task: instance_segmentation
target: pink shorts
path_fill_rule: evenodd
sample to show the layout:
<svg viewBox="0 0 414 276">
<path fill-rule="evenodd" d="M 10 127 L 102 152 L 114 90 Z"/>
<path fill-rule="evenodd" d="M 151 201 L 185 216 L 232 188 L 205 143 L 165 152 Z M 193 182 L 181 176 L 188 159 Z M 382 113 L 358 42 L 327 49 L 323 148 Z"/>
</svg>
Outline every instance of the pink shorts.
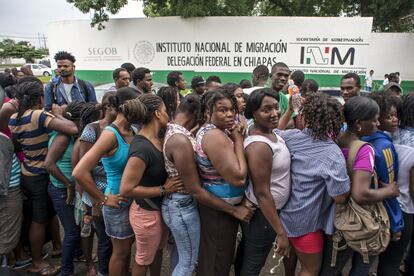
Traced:
<svg viewBox="0 0 414 276">
<path fill-rule="evenodd" d="M 322 231 L 321 230 L 317 230 L 314 232 L 312 232 L 302 236 L 289 238 L 289 241 L 295 250 L 306 254 L 314 254 L 322 252 L 323 248 L 324 240 L 324 236 Z"/>
<path fill-rule="evenodd" d="M 169 230 L 163 221 L 162 216 L 160 211 L 149 211 L 142 208 L 133 201 L 130 208 L 129 215 L 130 223 L 135 234 L 136 242 L 136 249 L 135 260 L 138 265 L 150 265 L 153 261 L 158 250 L 163 248 L 167 243 Z"/>
</svg>

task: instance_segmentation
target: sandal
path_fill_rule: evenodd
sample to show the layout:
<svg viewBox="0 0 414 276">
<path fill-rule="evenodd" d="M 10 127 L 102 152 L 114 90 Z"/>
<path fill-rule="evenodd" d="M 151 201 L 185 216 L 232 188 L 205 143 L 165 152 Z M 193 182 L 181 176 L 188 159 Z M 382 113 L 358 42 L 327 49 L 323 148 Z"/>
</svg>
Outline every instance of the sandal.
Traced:
<svg viewBox="0 0 414 276">
<path fill-rule="evenodd" d="M 16 269 L 21 269 L 26 267 L 30 265 L 31 265 L 32 261 L 32 258 L 28 258 L 30 259 L 22 260 L 16 260 L 13 268 Z"/>
<path fill-rule="evenodd" d="M 75 257 L 74 262 L 86 262 L 86 257 L 85 259 L 84 255 L 79 256 Z M 96 254 L 92 254 L 92 263 L 96 263 L 98 262 L 98 258 Z"/>
<path fill-rule="evenodd" d="M 29 259 L 23 260 L 16 260 L 13 267 L 15 269 L 21 269 L 26 267 L 32 264 L 32 258 L 30 257 Z M 48 258 L 49 255 L 46 251 L 43 255 L 42 259 L 45 260 Z"/>
<path fill-rule="evenodd" d="M 58 274 L 62 268 L 59 266 L 48 265 L 44 267 L 37 271 L 32 271 L 29 269 L 26 271 L 30 274 L 45 276 L 52 276 Z"/>
</svg>

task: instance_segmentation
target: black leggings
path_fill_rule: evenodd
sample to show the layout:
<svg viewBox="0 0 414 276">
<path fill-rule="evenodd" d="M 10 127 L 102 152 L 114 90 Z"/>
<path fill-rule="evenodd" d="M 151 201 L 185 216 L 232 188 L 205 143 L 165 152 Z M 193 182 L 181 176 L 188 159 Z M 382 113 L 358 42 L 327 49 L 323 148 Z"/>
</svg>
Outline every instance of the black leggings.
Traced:
<svg viewBox="0 0 414 276">
<path fill-rule="evenodd" d="M 379 260 L 377 272 L 377 275 L 380 276 L 399 275 L 399 268 L 408 244 L 412 235 L 413 229 L 413 214 L 407 214 L 403 212 L 404 222 L 405 225 L 402 231 L 401 239 L 398 241 L 390 241 L 389 245 L 385 251 L 379 255 Z"/>
</svg>

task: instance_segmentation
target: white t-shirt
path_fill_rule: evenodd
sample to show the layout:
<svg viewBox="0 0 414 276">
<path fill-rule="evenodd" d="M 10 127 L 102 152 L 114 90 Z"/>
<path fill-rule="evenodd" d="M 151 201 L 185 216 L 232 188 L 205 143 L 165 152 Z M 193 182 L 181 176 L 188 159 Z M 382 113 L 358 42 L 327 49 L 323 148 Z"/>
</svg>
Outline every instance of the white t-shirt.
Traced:
<svg viewBox="0 0 414 276">
<path fill-rule="evenodd" d="M 402 210 L 406 213 L 410 214 L 414 214 L 414 204 L 412 199 L 410 196 L 409 191 L 410 171 L 414 166 L 414 148 L 404 145 L 394 144 L 396 150 L 398 155 L 399 168 L 398 177 L 398 184 L 400 191 L 400 195 L 398 198 Z"/>
<path fill-rule="evenodd" d="M 372 87 L 372 83 L 373 81 L 372 76 L 368 74 L 366 77 L 365 82 L 367 87 Z"/>
<path fill-rule="evenodd" d="M 69 84 L 63 83 L 65 93 L 67 97 L 68 101 L 68 103 L 72 102 L 72 99 L 71 90 L 74 84 L 72 83 L 73 84 Z"/>
<path fill-rule="evenodd" d="M 243 93 L 247 94 L 248 95 L 249 95 L 254 91 L 258 89 L 265 88 L 261 86 L 253 86 L 255 87 L 247 88 L 243 89 Z"/>
<path fill-rule="evenodd" d="M 272 150 L 273 154 L 273 158 L 271 174 L 270 181 L 270 190 L 275 203 L 277 209 L 281 209 L 285 205 L 289 198 L 291 190 L 290 170 L 291 158 L 290 153 L 286 145 L 284 140 L 279 135 L 275 134 L 277 138 L 277 142 L 272 141 L 266 137 L 259 135 L 252 135 L 247 137 L 244 141 L 244 148 L 246 149 L 251 143 L 256 142 L 263 142 L 267 144 Z M 249 180 L 248 186 L 245 192 L 246 197 L 252 202 L 258 206 L 258 203 L 253 190 L 253 185 L 250 178 Z"/>
</svg>

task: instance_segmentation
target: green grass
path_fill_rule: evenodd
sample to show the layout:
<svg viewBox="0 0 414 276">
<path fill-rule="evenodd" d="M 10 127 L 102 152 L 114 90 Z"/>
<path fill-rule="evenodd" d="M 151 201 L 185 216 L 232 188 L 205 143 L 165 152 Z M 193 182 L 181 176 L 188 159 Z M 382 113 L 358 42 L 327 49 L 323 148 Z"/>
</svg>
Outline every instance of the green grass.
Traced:
<svg viewBox="0 0 414 276">
<path fill-rule="evenodd" d="M 52 77 L 50 76 L 39 76 L 38 78 L 43 82 L 41 83 L 46 83 L 50 82 L 50 81 Z"/>
<path fill-rule="evenodd" d="M 16 67 L 20 67 L 24 64 L 0 64 L 0 69 L 10 68 L 9 69 Z"/>
</svg>

